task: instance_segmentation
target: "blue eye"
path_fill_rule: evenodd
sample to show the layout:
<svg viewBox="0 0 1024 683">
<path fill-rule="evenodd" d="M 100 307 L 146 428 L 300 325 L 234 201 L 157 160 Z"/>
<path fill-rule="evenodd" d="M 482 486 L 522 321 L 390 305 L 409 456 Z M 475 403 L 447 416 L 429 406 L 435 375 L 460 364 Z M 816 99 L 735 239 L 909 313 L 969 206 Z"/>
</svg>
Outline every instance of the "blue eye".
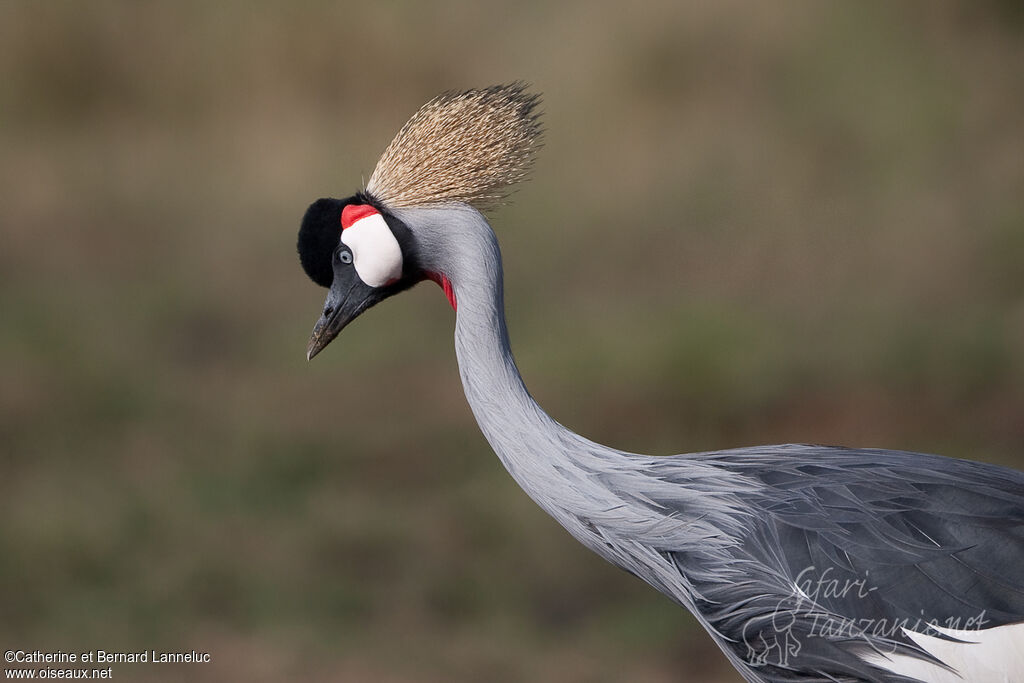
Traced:
<svg viewBox="0 0 1024 683">
<path fill-rule="evenodd" d="M 351 264 L 353 260 L 351 252 L 347 250 L 340 250 L 338 253 L 338 257 L 339 261 L 343 264 Z"/>
</svg>

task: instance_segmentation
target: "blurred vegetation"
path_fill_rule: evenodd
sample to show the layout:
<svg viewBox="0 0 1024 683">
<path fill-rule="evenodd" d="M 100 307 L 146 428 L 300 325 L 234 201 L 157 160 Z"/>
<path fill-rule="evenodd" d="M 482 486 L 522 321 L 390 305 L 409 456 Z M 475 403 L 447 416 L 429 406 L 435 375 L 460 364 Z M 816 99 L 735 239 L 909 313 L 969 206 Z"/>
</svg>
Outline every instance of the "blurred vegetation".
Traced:
<svg viewBox="0 0 1024 683">
<path fill-rule="evenodd" d="M 666 453 L 790 441 L 906 448 L 1024 467 L 1024 18 L 1019 3 L 685 3 L 617 3 L 241 3 L 7 2 L 0 4 L 0 505 L 0 641 L 7 649 L 209 650 L 214 663 L 190 668 L 115 666 L 118 679 L 155 680 L 518 681 L 739 681 L 687 614 L 582 549 L 520 493 L 491 454 L 464 403 L 451 348 L 452 315 L 435 287 L 423 286 L 367 315 L 310 365 L 303 349 L 325 293 L 304 278 L 293 252 L 298 220 L 309 201 L 358 189 L 388 140 L 414 109 L 438 91 L 525 79 L 545 94 L 547 140 L 534 178 L 493 219 L 505 252 L 510 327 L 519 363 L 533 392 L 552 415 L 593 439 L 631 450 Z"/>
</svg>

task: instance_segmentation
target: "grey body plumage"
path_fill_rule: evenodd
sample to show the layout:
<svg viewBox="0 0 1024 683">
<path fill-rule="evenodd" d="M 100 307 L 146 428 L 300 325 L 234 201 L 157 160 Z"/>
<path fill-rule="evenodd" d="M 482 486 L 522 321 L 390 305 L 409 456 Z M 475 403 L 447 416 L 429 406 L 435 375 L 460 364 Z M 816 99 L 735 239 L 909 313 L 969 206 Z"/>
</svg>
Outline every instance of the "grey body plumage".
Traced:
<svg viewBox="0 0 1024 683">
<path fill-rule="evenodd" d="M 513 359 L 505 326 L 501 255 L 495 236 L 484 216 L 466 202 L 438 200 L 392 207 L 370 194 L 351 200 L 374 202 L 394 227 L 406 258 L 407 277 L 346 310 L 343 295 L 353 290 L 346 267 L 335 262 L 333 290 L 311 346 L 311 355 L 321 349 L 348 321 L 379 300 L 427 278 L 448 282 L 457 303 L 455 343 L 464 392 L 482 431 L 507 470 L 530 497 L 582 543 L 691 611 L 746 680 L 753 682 L 810 681 L 930 681 L 956 668 L 956 662 L 940 660 L 927 637 L 953 644 L 961 641 L 950 630 L 976 632 L 1024 623 L 1024 473 L 994 466 L 913 453 L 797 445 L 770 446 L 663 457 L 620 452 L 583 438 L 551 419 L 529 395 Z M 905 675 L 917 666 L 933 667 L 927 679 Z M 1019 630 L 1012 641 L 1024 649 Z"/>
</svg>

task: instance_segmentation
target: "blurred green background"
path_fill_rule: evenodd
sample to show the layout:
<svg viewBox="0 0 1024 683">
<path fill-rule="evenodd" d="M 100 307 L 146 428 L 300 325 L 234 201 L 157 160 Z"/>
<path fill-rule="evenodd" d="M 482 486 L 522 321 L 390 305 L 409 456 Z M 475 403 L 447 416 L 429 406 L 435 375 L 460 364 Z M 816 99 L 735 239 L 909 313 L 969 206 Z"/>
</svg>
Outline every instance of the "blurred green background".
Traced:
<svg viewBox="0 0 1024 683">
<path fill-rule="evenodd" d="M 436 287 L 424 285 L 365 316 L 310 365 L 303 352 L 326 293 L 305 279 L 293 251 L 298 221 L 309 201 L 359 189 L 393 133 L 422 102 L 441 91 L 524 79 L 544 94 L 547 135 L 535 175 L 492 220 L 504 247 L 512 345 L 531 391 L 554 417 L 603 444 L 659 454 L 791 441 L 912 449 L 1024 467 L 1024 16 L 1019 3 L 768 3 L 596 2 L 134 3 L 54 1 L 0 3 L 0 644 L 5 649 L 195 649 L 212 653 L 213 663 L 188 667 L 114 666 L 119 680 L 525 681 L 740 681 L 690 617 L 638 581 L 592 557 L 522 495 L 479 435 L 462 395 L 452 348 L 453 315 Z"/>
</svg>

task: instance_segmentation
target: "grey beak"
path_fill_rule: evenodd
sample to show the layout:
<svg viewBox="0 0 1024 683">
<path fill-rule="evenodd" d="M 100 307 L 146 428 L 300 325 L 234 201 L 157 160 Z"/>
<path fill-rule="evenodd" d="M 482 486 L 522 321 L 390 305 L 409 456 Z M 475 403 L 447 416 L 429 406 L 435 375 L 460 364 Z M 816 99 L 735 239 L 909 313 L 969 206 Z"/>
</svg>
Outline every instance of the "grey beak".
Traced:
<svg viewBox="0 0 1024 683">
<path fill-rule="evenodd" d="M 333 282 L 326 299 L 323 314 L 314 326 L 307 348 L 307 360 L 310 360 L 326 347 L 347 325 L 364 311 L 383 298 L 382 293 L 376 288 L 370 287 L 361 281 L 353 268 L 336 270 Z"/>
</svg>

